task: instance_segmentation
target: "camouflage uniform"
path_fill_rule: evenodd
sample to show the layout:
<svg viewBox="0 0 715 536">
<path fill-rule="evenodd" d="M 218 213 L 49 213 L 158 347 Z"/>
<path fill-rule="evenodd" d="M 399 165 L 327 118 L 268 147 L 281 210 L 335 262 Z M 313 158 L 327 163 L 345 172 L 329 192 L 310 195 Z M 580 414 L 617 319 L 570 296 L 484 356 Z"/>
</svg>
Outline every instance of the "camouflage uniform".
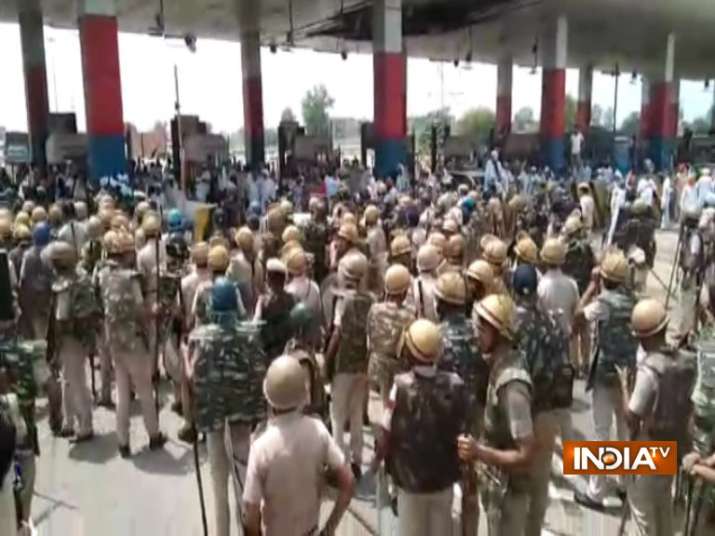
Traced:
<svg viewBox="0 0 715 536">
<path fill-rule="evenodd" d="M 292 329 L 290 323 L 290 313 L 296 302 L 295 297 L 284 290 L 276 294 L 270 289 L 259 297 L 254 319 L 263 322 L 261 329 L 261 339 L 263 343 L 266 359 L 270 362 L 281 354 L 292 335 Z"/>
<path fill-rule="evenodd" d="M 8 371 L 10 383 L 10 391 L 16 395 L 20 414 L 22 416 L 27 433 L 17 445 L 15 456 L 20 468 L 23 487 L 20 492 L 20 498 L 24 520 L 27 521 L 30 517 L 33 492 L 36 473 L 35 455 L 39 454 L 39 443 L 35 418 L 35 400 L 38 393 L 38 386 L 44 382 L 48 373 L 44 361 L 46 349 L 46 344 L 44 340 L 36 341 L 24 341 L 10 338 L 0 341 L 0 368 L 4 368 Z"/>
<path fill-rule="evenodd" d="M 581 238 L 576 238 L 569 241 L 567 248 L 566 259 L 562 269 L 565 274 L 576 281 L 580 296 L 584 294 L 590 283 L 592 270 L 595 265 L 595 260 L 593 250 L 588 240 Z M 580 321 L 574 322 L 571 343 L 571 355 L 575 366 L 583 371 L 587 368 L 591 353 L 591 333 L 587 323 Z"/>
<path fill-rule="evenodd" d="M 122 268 L 115 260 L 109 260 L 99 274 L 99 283 L 102 293 L 102 301 L 105 314 L 104 321 L 105 331 L 116 374 L 117 392 L 117 434 L 120 446 L 129 446 L 129 410 L 130 382 L 140 399 L 146 430 L 150 437 L 155 437 L 159 434 L 157 413 L 154 404 L 154 396 L 152 390 L 153 363 L 149 352 L 148 339 L 144 326 L 140 325 L 138 319 L 144 307 L 139 274 L 134 271 Z"/>
<path fill-rule="evenodd" d="M 404 307 L 389 301 L 373 304 L 370 309 L 367 320 L 367 331 L 369 354 L 368 375 L 372 388 L 377 390 L 380 396 L 381 409 L 379 419 L 381 419 L 382 411 L 389 398 L 389 394 L 395 374 L 403 372 L 404 364 L 400 362 L 397 353 L 397 346 L 404 329 L 411 324 L 415 317 L 413 313 Z"/>
<path fill-rule="evenodd" d="M 518 392 L 526 403 L 527 411 L 531 404 L 531 381 L 521 361 L 521 355 L 502 345 L 494 351 L 492 368 L 490 374 L 485 413 L 483 439 L 489 447 L 501 450 L 515 449 L 516 439 L 512 434 L 516 420 L 520 420 L 521 433 L 526 434 L 533 431 L 530 414 L 520 415 L 521 409 L 517 411 L 507 395 L 507 389 L 513 393 Z M 481 491 L 482 503 L 487 516 L 488 532 L 491 536 L 519 536 L 525 533 L 529 496 L 530 474 L 509 474 L 499 467 L 481 464 Z"/>
<path fill-rule="evenodd" d="M 266 414 L 266 408 L 262 393 L 262 382 L 267 368 L 256 325 L 224 319 L 221 323 L 206 324 L 193 331 L 189 339 L 189 345 L 194 356 L 194 372 L 193 376 L 196 407 L 196 422 L 198 429 L 207 433 L 207 448 L 211 473 L 215 508 L 215 528 L 217 536 L 226 536 L 230 535 L 228 495 L 228 477 L 232 476 L 239 502 L 243 492 L 242 486 L 245 481 L 252 425 L 264 419 Z M 239 522 L 241 508 L 237 507 Z"/>
<path fill-rule="evenodd" d="M 99 402 L 100 405 L 112 405 L 111 395 L 112 391 L 112 361 L 106 333 L 104 328 L 103 311 L 100 311 L 100 322 L 97 323 L 95 337 L 96 343 L 95 350 L 99 357 L 101 385 L 100 387 Z M 107 263 L 101 258 L 94 266 L 92 273 L 92 282 L 96 296 L 100 297 L 100 306 L 101 304 L 101 289 L 99 283 L 99 275 Z M 93 243 L 89 242 L 85 247 Z"/>
</svg>

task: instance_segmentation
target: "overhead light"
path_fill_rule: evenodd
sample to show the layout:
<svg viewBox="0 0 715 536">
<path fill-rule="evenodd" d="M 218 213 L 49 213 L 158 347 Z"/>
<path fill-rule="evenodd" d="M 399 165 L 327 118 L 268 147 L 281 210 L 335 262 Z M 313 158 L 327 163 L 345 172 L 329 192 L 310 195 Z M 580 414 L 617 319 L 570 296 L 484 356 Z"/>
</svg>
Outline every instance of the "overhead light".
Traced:
<svg viewBox="0 0 715 536">
<path fill-rule="evenodd" d="M 348 54 L 347 50 L 343 49 L 342 51 L 341 49 L 340 55 L 343 61 L 347 60 L 348 56 Z"/>
<path fill-rule="evenodd" d="M 635 70 L 633 70 L 631 76 L 631 84 L 635 84 L 637 80 L 637 71 Z"/>
<path fill-rule="evenodd" d="M 196 42 L 197 42 L 197 38 L 194 34 L 190 33 L 187 33 L 184 37 L 184 41 L 188 49 L 193 53 L 195 53 L 197 49 Z"/>
<path fill-rule="evenodd" d="M 531 74 L 536 74 L 537 70 L 538 62 L 538 52 L 539 46 L 538 41 L 538 37 L 536 37 L 532 47 L 533 62 L 531 70 Z"/>
<path fill-rule="evenodd" d="M 457 67 L 459 66 L 459 60 L 457 57 L 453 62 L 454 66 Z"/>
<path fill-rule="evenodd" d="M 704 89 L 707 90 L 710 88 L 710 79 L 706 78 L 704 81 Z"/>
<path fill-rule="evenodd" d="M 275 54 L 277 51 L 277 45 L 275 42 L 271 42 L 269 45 L 269 49 L 271 53 Z"/>
<path fill-rule="evenodd" d="M 472 50 L 468 51 L 465 57 L 465 62 L 469 64 L 470 63 L 472 62 L 473 55 L 472 57 Z"/>
</svg>

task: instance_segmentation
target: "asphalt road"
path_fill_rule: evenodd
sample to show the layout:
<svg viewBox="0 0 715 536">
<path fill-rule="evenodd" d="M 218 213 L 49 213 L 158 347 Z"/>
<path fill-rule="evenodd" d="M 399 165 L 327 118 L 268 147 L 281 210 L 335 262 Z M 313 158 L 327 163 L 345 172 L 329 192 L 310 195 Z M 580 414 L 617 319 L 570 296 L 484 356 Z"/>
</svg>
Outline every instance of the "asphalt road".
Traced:
<svg viewBox="0 0 715 536">
<path fill-rule="evenodd" d="M 41 456 L 38 460 L 38 472 L 33 509 L 36 533 L 42 536 L 202 536 L 200 514 L 192 452 L 189 446 L 175 439 L 180 420 L 168 410 L 169 400 L 165 395 L 160 426 L 171 438 L 162 452 L 150 452 L 146 447 L 148 440 L 144 431 L 138 404 L 133 405 L 131 434 L 134 456 L 127 460 L 119 458 L 116 448 L 114 413 L 101 408 L 94 410 L 96 440 L 73 447 L 66 440 L 53 438 L 43 417 L 40 424 Z M 543 535 L 614 536 L 617 532 L 621 509 L 617 498 L 611 497 L 607 503 L 612 507 L 602 514 L 582 508 L 573 501 L 573 489 L 583 489 L 586 483 L 579 477 L 563 479 L 559 457 L 555 455 L 550 492 L 551 502 Z M 358 536 L 377 533 L 379 524 L 383 535 L 397 534 L 389 508 L 381 509 L 380 522 L 375 504 L 375 479 L 368 475 L 359 486 L 358 494 L 339 530 L 340 536 Z M 576 400 L 572 411 L 575 433 L 586 438 L 592 437 L 590 404 L 582 382 L 578 382 L 575 390 Z M 660 278 L 667 284 L 677 239 L 675 232 L 658 233 L 658 252 L 655 269 Z M 209 534 L 213 534 L 211 510 L 212 500 L 205 452 L 202 447 L 202 468 L 209 518 Z M 663 300 L 665 292 L 654 276 L 649 276 L 648 293 Z M 240 534 L 235 523 L 232 534 Z M 330 506 L 329 499 L 324 506 L 326 513 Z M 454 516 L 458 516 L 456 498 Z M 40 411 L 44 416 L 44 406 L 41 402 Z M 482 525 L 480 535 L 487 533 Z M 365 461 L 372 456 L 368 451 Z"/>
</svg>

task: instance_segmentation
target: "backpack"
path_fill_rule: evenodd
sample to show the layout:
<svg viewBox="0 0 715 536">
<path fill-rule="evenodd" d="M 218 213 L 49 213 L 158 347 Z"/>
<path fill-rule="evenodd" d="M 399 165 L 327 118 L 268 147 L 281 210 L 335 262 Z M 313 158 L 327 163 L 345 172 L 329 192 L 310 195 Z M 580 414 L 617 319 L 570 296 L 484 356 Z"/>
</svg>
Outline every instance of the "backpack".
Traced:
<svg viewBox="0 0 715 536">
<path fill-rule="evenodd" d="M 340 342 L 336 358 L 336 372 L 357 373 L 367 372 L 368 357 L 367 346 L 367 319 L 369 311 L 373 303 L 373 299 L 369 294 L 358 291 L 354 294 L 350 294 L 343 298 L 345 302 L 341 325 Z"/>
<path fill-rule="evenodd" d="M 138 273 L 132 271 L 119 268 L 109 269 L 102 288 L 102 298 L 105 314 L 105 319 L 109 326 L 117 326 L 130 324 L 134 324 L 136 320 L 136 313 L 135 304 L 133 298 L 134 280 L 139 277 Z"/>
<path fill-rule="evenodd" d="M 595 350 L 599 354 L 596 369 L 596 380 L 600 383 L 608 385 L 617 385 L 619 380 L 616 366 L 631 370 L 635 368 L 638 342 L 632 333 L 630 325 L 632 311 L 635 305 L 635 298 L 633 294 L 625 289 L 600 295 L 598 299 L 609 309 L 608 318 L 598 322 L 597 331 L 597 342 Z"/>
<path fill-rule="evenodd" d="M 539 309 L 533 309 L 526 323 L 522 324 L 520 331 L 522 335 L 518 342 L 518 346 L 525 367 L 532 379 L 533 402 L 536 412 L 557 409 L 570 408 L 573 401 L 573 385 L 575 372 L 570 360 L 570 348 L 569 341 L 556 315 L 552 312 L 545 313 Z"/>
<path fill-rule="evenodd" d="M 692 405 L 691 398 L 696 377 L 695 364 L 692 359 L 687 359 L 673 350 L 666 353 L 658 353 L 648 356 L 642 365 L 655 373 L 658 379 L 658 389 L 652 414 L 646 419 L 646 430 L 651 440 L 660 441 L 677 441 L 680 458 L 691 449 L 689 434 L 689 420 L 686 416 L 691 414 Z"/>
<path fill-rule="evenodd" d="M 70 286 L 71 306 L 71 329 L 72 335 L 88 347 L 93 348 L 95 344 L 95 336 L 97 332 L 97 322 L 101 314 L 101 308 L 95 292 L 94 287 L 90 278 L 86 273 L 82 273 Z"/>
</svg>

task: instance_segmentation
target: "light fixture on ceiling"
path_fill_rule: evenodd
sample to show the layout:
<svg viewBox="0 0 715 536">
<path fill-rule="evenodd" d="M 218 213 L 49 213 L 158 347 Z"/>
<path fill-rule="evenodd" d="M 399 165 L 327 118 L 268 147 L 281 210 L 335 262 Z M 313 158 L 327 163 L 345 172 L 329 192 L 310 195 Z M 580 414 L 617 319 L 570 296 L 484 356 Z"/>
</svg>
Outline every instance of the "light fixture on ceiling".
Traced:
<svg viewBox="0 0 715 536">
<path fill-rule="evenodd" d="M 278 48 L 276 43 L 274 42 L 276 41 L 272 41 L 269 45 L 269 48 L 270 52 L 274 54 L 277 53 Z"/>
<path fill-rule="evenodd" d="M 457 58 L 455 58 L 453 62 L 455 68 L 459 66 L 459 59 Z"/>
<path fill-rule="evenodd" d="M 710 79 L 708 78 L 707 77 L 704 81 L 704 89 L 705 91 L 709 90 L 710 86 Z"/>
<path fill-rule="evenodd" d="M 637 80 L 637 77 L 638 75 L 636 70 L 633 70 L 631 74 L 631 84 L 635 84 Z"/>
<path fill-rule="evenodd" d="M 348 59 L 348 52 L 347 50 L 343 48 L 340 53 L 341 58 L 345 61 L 346 60 Z"/>
<path fill-rule="evenodd" d="M 194 34 L 190 33 L 186 33 L 184 37 L 184 41 L 186 46 L 190 52 L 195 53 L 197 50 L 197 38 Z"/>
<path fill-rule="evenodd" d="M 532 46 L 532 50 L 531 50 L 533 58 L 532 68 L 531 66 L 530 74 L 534 75 L 537 73 L 538 61 L 538 48 L 539 50 L 538 38 L 536 38 Z"/>
</svg>

